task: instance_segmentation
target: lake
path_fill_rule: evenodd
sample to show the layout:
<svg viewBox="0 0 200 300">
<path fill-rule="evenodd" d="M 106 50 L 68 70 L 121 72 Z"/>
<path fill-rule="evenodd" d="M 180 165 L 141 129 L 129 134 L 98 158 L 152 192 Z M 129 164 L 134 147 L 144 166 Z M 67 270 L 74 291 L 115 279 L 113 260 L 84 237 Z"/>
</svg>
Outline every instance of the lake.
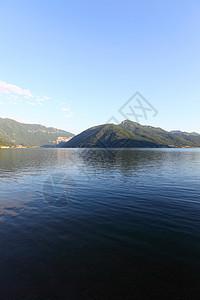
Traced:
<svg viewBox="0 0 200 300">
<path fill-rule="evenodd" d="M 0 149 L 0 299 L 200 299 L 200 149 L 47 149 Z"/>
</svg>

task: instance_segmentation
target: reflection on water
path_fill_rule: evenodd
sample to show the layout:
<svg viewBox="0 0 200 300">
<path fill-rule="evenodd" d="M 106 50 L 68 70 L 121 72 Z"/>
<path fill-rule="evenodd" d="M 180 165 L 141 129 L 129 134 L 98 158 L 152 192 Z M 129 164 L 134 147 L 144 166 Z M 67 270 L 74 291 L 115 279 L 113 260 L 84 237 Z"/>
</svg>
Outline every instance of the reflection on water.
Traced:
<svg viewBox="0 0 200 300">
<path fill-rule="evenodd" d="M 0 156 L 0 266 L 0 298 L 5 299 L 151 299 L 198 299 L 200 294 L 200 219 L 200 151 L 196 149 L 120 149 L 112 150 L 98 149 L 0 149 Z"/>
</svg>

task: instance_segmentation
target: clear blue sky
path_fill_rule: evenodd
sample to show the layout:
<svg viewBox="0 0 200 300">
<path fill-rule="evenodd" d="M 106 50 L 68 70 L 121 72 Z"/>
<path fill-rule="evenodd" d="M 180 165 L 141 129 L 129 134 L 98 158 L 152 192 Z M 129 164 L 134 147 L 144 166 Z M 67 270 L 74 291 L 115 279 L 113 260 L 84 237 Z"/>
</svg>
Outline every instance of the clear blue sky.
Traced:
<svg viewBox="0 0 200 300">
<path fill-rule="evenodd" d="M 200 124 L 199 120 L 200 106 L 200 1 L 190 0 L 145 0 L 136 1 L 100 0 L 47 1 L 43 0 L 0 0 L 0 116 L 13 118 L 20 121 L 32 123 L 38 123 L 63 129 L 78 133 L 91 126 L 104 123 L 113 116 L 120 121 L 124 119 L 118 110 L 137 90 L 154 106 L 158 113 L 154 118 L 150 113 L 147 120 L 141 118 L 140 123 L 161 127 L 167 130 L 177 129 L 200 132 Z"/>
</svg>

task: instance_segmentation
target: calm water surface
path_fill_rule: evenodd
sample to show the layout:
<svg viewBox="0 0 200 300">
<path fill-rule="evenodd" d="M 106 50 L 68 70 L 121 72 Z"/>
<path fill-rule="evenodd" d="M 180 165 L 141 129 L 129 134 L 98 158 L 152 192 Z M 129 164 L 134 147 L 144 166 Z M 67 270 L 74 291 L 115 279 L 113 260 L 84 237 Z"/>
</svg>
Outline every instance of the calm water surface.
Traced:
<svg viewBox="0 0 200 300">
<path fill-rule="evenodd" d="M 200 299 L 200 149 L 146 149 L 120 150 L 42 149 L 0 149 L 0 299 Z"/>
</svg>

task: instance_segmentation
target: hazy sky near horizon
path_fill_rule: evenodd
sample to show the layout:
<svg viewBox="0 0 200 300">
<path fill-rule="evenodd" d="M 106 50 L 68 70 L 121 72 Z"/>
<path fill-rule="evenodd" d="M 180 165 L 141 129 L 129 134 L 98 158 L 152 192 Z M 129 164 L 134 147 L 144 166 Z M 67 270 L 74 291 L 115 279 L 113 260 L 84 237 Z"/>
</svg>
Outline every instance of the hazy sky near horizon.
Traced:
<svg viewBox="0 0 200 300">
<path fill-rule="evenodd" d="M 9 117 L 25 123 L 37 123 L 55 127 L 78 133 L 87 128 L 96 125 L 106 123 L 112 116 L 120 122 L 126 118 L 118 111 L 136 91 L 140 92 L 148 102 L 157 112 L 156 117 L 150 110 L 146 112 L 146 118 L 141 115 L 139 123 L 161 127 L 167 130 L 178 129 L 186 131 L 195 131 L 200 133 L 200 124 L 199 120 L 200 106 L 200 1 L 194 0 L 151 0 L 130 1 L 126 0 L 80 0 L 68 1 L 60 0 L 54 1 L 48 0 L 0 0 L 0 35 L 1 39 L 0 56 L 0 117 Z M 137 99 L 132 105 L 139 113 Z M 128 116 L 133 121 L 139 121 L 133 116 Z"/>
</svg>

